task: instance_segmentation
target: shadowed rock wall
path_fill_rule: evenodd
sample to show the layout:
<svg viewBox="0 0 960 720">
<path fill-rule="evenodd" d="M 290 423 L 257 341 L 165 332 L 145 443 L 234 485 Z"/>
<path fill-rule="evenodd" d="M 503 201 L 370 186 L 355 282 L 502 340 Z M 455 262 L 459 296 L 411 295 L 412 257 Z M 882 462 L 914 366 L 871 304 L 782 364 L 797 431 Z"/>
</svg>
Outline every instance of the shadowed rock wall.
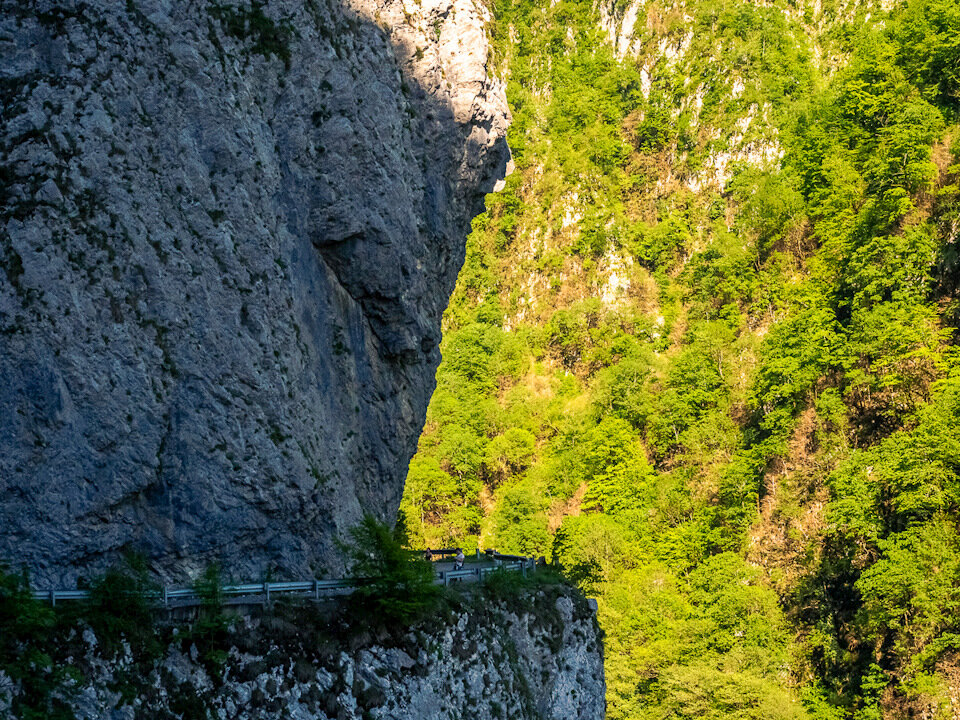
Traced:
<svg viewBox="0 0 960 720">
<path fill-rule="evenodd" d="M 102 568 L 127 548 L 145 552 L 165 580 L 182 579 L 217 558 L 236 576 L 303 576 L 338 565 L 333 539 L 367 510 L 392 520 L 434 383 L 440 320 L 463 258 L 465 232 L 506 165 L 506 104 L 502 83 L 488 75 L 484 9 L 468 0 L 357 2 L 348 8 L 332 0 L 272 0 L 262 5 L 136 0 L 105 2 L 1 0 L 0 10 L 0 389 L 0 560 L 30 566 L 37 583 L 69 583 L 78 573 Z"/>
</svg>

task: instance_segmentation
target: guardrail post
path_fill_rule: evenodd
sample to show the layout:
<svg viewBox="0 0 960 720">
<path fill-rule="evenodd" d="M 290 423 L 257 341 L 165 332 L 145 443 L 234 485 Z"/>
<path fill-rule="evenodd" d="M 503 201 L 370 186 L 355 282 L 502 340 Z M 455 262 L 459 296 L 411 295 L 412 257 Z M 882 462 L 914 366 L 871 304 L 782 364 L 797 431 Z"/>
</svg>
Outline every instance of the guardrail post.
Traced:
<svg viewBox="0 0 960 720">
<path fill-rule="evenodd" d="M 314 592 L 315 600 L 319 600 L 320 595 L 319 594 L 319 583 L 317 579 L 314 579 Z"/>
<path fill-rule="evenodd" d="M 162 600 L 164 608 L 168 608 L 168 591 L 167 586 L 163 586 L 162 591 Z"/>
<path fill-rule="evenodd" d="M 479 562 L 481 555 L 479 548 L 477 548 L 476 551 L 476 558 Z"/>
<path fill-rule="evenodd" d="M 53 590 L 50 590 L 50 596 L 51 606 L 55 608 L 56 602 L 56 590 L 51 589 Z"/>
<path fill-rule="evenodd" d="M 263 583 L 265 598 L 265 603 L 269 605 L 270 601 L 270 591 L 269 582 L 265 582 Z"/>
</svg>

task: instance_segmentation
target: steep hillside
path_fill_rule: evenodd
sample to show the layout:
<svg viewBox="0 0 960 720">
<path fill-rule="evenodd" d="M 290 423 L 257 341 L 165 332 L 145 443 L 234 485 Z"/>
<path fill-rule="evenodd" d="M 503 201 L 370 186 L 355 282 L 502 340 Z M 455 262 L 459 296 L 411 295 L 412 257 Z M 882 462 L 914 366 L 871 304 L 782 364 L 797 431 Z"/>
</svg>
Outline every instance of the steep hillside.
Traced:
<svg viewBox="0 0 960 720">
<path fill-rule="evenodd" d="M 0 562 L 25 563 L 40 583 L 65 583 L 108 564 L 129 548 L 146 553 L 164 578 L 188 578 L 216 558 L 240 578 L 273 574 L 307 576 L 338 566 L 333 539 L 366 511 L 393 518 L 439 362 L 440 317 L 455 281 L 470 220 L 505 169 L 507 113 L 502 82 L 487 70 L 486 10 L 470 0 L 418 4 L 310 2 L 196 3 L 5 0 L 0 3 L 0 254 L 4 271 L 0 276 Z"/>
<path fill-rule="evenodd" d="M 401 518 L 419 542 L 479 544 L 551 556 L 598 598 L 607 644 L 609 718 L 815 718 L 952 717 L 960 710 L 957 651 L 960 634 L 960 497 L 956 352 L 960 76 L 960 10 L 943 0 L 913 0 L 893 6 L 870 3 L 751 3 L 723 0 L 689 3 L 503 2 L 494 4 L 496 58 L 509 80 L 515 171 L 474 224 L 464 268 L 447 314 L 438 383 L 405 491 Z"/>
</svg>

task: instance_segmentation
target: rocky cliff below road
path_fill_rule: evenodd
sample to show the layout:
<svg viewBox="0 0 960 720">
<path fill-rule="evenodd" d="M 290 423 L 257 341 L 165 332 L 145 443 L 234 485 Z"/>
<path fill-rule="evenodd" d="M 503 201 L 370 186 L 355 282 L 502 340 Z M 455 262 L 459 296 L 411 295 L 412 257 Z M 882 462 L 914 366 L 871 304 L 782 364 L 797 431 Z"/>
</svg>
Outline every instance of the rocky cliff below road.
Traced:
<svg viewBox="0 0 960 720">
<path fill-rule="evenodd" d="M 505 169 L 507 111 L 502 82 L 488 72 L 487 11 L 472 0 L 397 0 L 226 2 L 0 0 L 0 408 L 0 560 L 28 565 L 36 582 L 65 584 L 88 570 L 98 570 L 128 549 L 143 551 L 166 580 L 182 579 L 217 558 L 242 577 L 308 575 L 337 566 L 333 539 L 366 511 L 392 520 L 434 383 L 441 316 L 461 265 L 468 224 Z"/>
<path fill-rule="evenodd" d="M 340 627 L 335 612 L 322 618 L 315 607 L 281 606 L 234 619 L 228 631 L 210 633 L 216 622 L 209 619 L 165 634 L 169 641 L 137 644 L 98 634 L 91 627 L 71 632 L 50 651 L 60 668 L 68 666 L 67 676 L 80 679 L 52 692 L 62 708 L 76 719 L 149 720 L 174 717 L 255 720 L 281 717 L 302 720 L 452 720 L 456 719 L 567 720 L 602 720 L 605 710 L 602 642 L 594 613 L 579 592 L 549 586 L 526 595 L 494 600 L 465 599 L 463 607 L 415 628 L 353 627 L 335 636 L 331 628 Z M 23 688 L 0 672 L 0 715 L 18 707 Z"/>
</svg>

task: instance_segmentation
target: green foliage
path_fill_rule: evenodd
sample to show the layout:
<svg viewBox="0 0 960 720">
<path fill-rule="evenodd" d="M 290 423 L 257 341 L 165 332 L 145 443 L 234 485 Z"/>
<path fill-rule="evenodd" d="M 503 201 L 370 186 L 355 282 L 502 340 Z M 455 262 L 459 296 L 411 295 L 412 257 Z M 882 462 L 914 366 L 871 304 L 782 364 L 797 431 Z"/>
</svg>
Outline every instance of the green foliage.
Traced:
<svg viewBox="0 0 960 720">
<path fill-rule="evenodd" d="M 90 595 L 83 610 L 83 617 L 97 636 L 105 654 L 115 655 L 122 650 L 124 640 L 139 654 L 151 655 L 160 651 L 155 632 L 152 603 L 148 596 L 157 592 L 157 585 L 150 580 L 147 562 L 142 556 L 129 555 L 124 563 L 116 565 L 92 582 L 89 589 Z"/>
<path fill-rule="evenodd" d="M 952 522 L 940 520 L 907 529 L 879 542 L 880 559 L 862 573 L 856 585 L 863 598 L 862 614 L 868 640 L 884 638 L 891 631 L 898 639 L 897 650 L 908 657 L 945 633 L 956 634 L 960 629 L 960 539 Z"/>
<path fill-rule="evenodd" d="M 944 106 L 954 113 L 960 108 L 960 37 L 957 30 L 960 25 L 960 10 L 951 0 L 911 0 L 904 4 L 897 22 L 891 27 L 891 34 L 896 42 L 898 61 L 908 77 L 920 87 L 928 100 Z"/>
<path fill-rule="evenodd" d="M 583 468 L 588 486 L 581 507 L 586 510 L 597 510 L 613 516 L 642 507 L 647 504 L 656 476 L 646 457 L 643 446 L 638 442 L 633 428 L 626 422 L 614 417 L 606 417 L 585 433 L 581 442 Z"/>
<path fill-rule="evenodd" d="M 765 258 L 771 249 L 783 240 L 788 232 L 795 230 L 804 217 L 804 200 L 797 187 L 798 182 L 796 177 L 786 172 L 764 172 L 753 166 L 745 165 L 739 167 L 726 188 L 734 201 L 738 204 L 737 225 L 754 240 L 757 258 Z"/>
<path fill-rule="evenodd" d="M 434 582 L 435 576 L 431 565 L 418 554 L 405 550 L 390 528 L 370 515 L 365 515 L 358 525 L 351 529 L 349 542 L 344 544 L 343 549 L 350 563 L 351 578 L 359 585 L 354 595 L 362 612 L 374 612 L 372 616 L 389 623 L 411 624 L 422 619 L 437 607 L 440 590 Z"/>
<path fill-rule="evenodd" d="M 528 467 L 535 448 L 536 438 L 531 432 L 519 427 L 510 427 L 504 433 L 493 438 L 486 446 L 485 464 L 489 472 L 496 478 L 500 479 L 521 473 Z"/>
<path fill-rule="evenodd" d="M 495 535 L 501 552 L 531 556 L 547 556 L 551 541 L 544 514 L 545 504 L 536 491 L 528 484 L 519 484 L 502 488 L 498 493 L 496 510 L 492 517 Z"/>
<path fill-rule="evenodd" d="M 10 711 L 14 716 L 27 720 L 73 720 L 73 715 L 63 700 L 64 685 L 70 676 L 70 670 L 56 662 L 49 652 L 48 641 L 56 626 L 56 616 L 53 609 L 32 597 L 27 576 L 10 573 L 0 565 L 0 669 L 14 683 L 20 686 L 20 693 L 12 700 Z"/>
<path fill-rule="evenodd" d="M 760 572 L 730 553 L 711 557 L 685 582 L 658 563 L 627 571 L 606 585 L 600 609 L 601 624 L 618 630 L 607 638 L 607 681 L 614 700 L 610 713 L 611 718 L 702 717 L 725 718 L 810 718 L 779 678 L 787 662 L 788 633 L 775 593 L 764 585 Z"/>
<path fill-rule="evenodd" d="M 631 52 L 618 58 L 604 36 L 597 6 L 584 0 L 496 0 L 492 33 L 496 60 L 507 72 L 516 170 L 474 223 L 463 270 L 444 321 L 443 360 L 402 508 L 417 542 L 546 553 L 599 602 L 607 643 L 608 714 L 622 719 L 678 717 L 870 718 L 902 702 L 935 716 L 943 704 L 942 665 L 960 645 L 957 612 L 958 422 L 955 338 L 958 278 L 958 11 L 949 0 L 907 0 L 889 13 L 872 3 L 817 5 L 706 0 L 682 8 L 648 2 L 633 30 Z M 722 159 L 724 188 L 702 182 Z M 735 136 L 751 157 L 727 155 Z M 618 1 L 606 9 L 620 19 L 626 9 Z"/>
<path fill-rule="evenodd" d="M 689 226 L 681 215 L 675 212 L 669 215 L 652 228 L 642 224 L 637 226 L 635 237 L 630 239 L 631 248 L 639 260 L 648 267 L 652 269 L 660 269 L 671 264 L 675 261 L 678 255 L 688 244 L 690 240 Z"/>
<path fill-rule="evenodd" d="M 444 471 L 435 457 L 418 457 L 412 460 L 408 470 L 403 500 L 400 509 L 408 534 L 408 543 L 416 547 L 424 547 L 428 545 L 425 538 L 427 523 L 438 524 L 443 517 L 456 530 L 465 534 L 469 529 L 450 519 L 451 514 L 465 506 L 454 503 L 457 497 L 455 480 Z M 470 500 L 464 498 L 464 504 Z M 444 546 L 449 543 L 441 542 Z"/>
<path fill-rule="evenodd" d="M 713 655 L 723 656 L 725 662 L 736 661 L 740 668 L 755 668 L 773 675 L 788 661 L 785 652 L 787 635 L 776 594 L 766 585 L 759 570 L 749 566 L 735 553 L 722 553 L 709 558 L 690 575 L 690 600 L 698 609 L 695 629 L 697 641 L 694 654 L 701 659 Z"/>
<path fill-rule="evenodd" d="M 791 415 L 799 409 L 819 379 L 837 369 L 842 369 L 845 363 L 843 336 L 834 312 L 820 295 L 812 292 L 809 298 L 800 299 L 798 311 L 791 317 L 777 324 L 764 340 L 763 360 L 757 372 L 751 399 L 753 407 L 764 416 L 773 416 L 776 408 L 785 408 Z M 777 421 L 774 416 L 766 423 L 768 427 Z"/>
<path fill-rule="evenodd" d="M 553 562 L 559 564 L 570 578 L 591 592 L 595 592 L 599 583 L 609 580 L 618 570 L 636 565 L 629 536 L 620 522 L 600 514 L 566 517 L 553 538 L 552 553 Z"/>
<path fill-rule="evenodd" d="M 693 664 L 670 669 L 657 685 L 656 715 L 646 717 L 663 717 L 660 713 L 669 713 L 668 717 L 717 720 L 739 719 L 804 720 L 811 717 L 799 703 L 772 678 L 761 678 L 749 673 L 717 669 L 708 665 Z"/>
<path fill-rule="evenodd" d="M 185 635 L 185 641 L 191 641 L 198 647 L 201 659 L 211 676 L 219 677 L 222 673 L 228 658 L 229 644 L 229 630 L 232 619 L 224 613 L 223 581 L 219 564 L 213 563 L 206 567 L 203 573 L 194 583 L 194 588 L 201 600 L 201 606 L 197 617 Z"/>
<path fill-rule="evenodd" d="M 226 34 L 239 40 L 250 40 L 252 43 L 250 51 L 266 58 L 274 56 L 284 61 L 285 66 L 289 66 L 291 54 L 289 45 L 293 34 L 293 25 L 288 21 L 276 22 L 264 13 L 265 2 L 254 0 L 249 6 L 213 5 L 210 9 L 211 15 L 218 20 Z"/>
</svg>

